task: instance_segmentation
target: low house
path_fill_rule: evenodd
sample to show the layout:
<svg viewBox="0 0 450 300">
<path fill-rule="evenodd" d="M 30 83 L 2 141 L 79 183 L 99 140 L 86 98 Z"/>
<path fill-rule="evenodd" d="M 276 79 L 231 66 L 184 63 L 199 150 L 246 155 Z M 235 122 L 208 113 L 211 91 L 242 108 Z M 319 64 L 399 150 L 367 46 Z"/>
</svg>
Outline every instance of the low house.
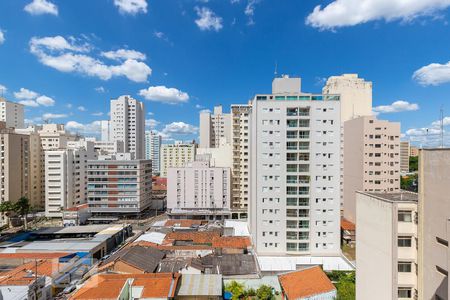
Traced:
<svg viewBox="0 0 450 300">
<path fill-rule="evenodd" d="M 284 299 L 291 300 L 298 300 L 302 299 L 315 300 L 334 300 L 337 294 L 335 287 L 327 276 L 323 271 L 320 266 L 317 266 L 306 269 L 279 275 L 279 280 L 282 288 Z"/>
<path fill-rule="evenodd" d="M 222 275 L 212 274 L 205 274 L 201 275 L 195 274 L 184 274 L 181 278 L 181 282 L 177 291 L 176 299 L 191 300 L 203 300 L 201 299 L 209 300 L 222 299 Z"/>
</svg>

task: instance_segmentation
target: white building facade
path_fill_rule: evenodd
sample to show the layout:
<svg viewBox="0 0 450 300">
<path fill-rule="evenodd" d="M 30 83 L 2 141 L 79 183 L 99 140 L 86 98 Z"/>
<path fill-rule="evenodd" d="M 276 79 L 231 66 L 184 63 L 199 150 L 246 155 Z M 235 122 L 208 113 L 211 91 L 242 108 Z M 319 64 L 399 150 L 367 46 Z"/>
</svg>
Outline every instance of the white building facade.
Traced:
<svg viewBox="0 0 450 300">
<path fill-rule="evenodd" d="M 125 152 L 133 153 L 135 159 L 141 159 L 145 157 L 145 110 L 144 103 L 137 100 L 129 96 L 125 95 L 111 101 L 110 116 L 110 131 L 111 140 L 115 141 L 118 140 L 124 142 Z"/>
<path fill-rule="evenodd" d="M 214 107 L 213 113 L 208 111 L 204 111 L 200 112 L 200 144 L 199 144 L 201 148 L 214 148 L 219 146 L 223 138 L 227 144 L 231 142 L 231 113 L 224 113 L 221 105 Z"/>
<path fill-rule="evenodd" d="M 339 186 L 340 166 L 340 109 L 339 96 L 331 95 L 316 95 L 301 93 L 301 79 L 285 77 L 274 79 L 272 94 L 256 95 L 252 101 L 250 145 L 250 227 L 256 249 L 259 255 L 283 255 L 287 254 L 306 255 L 338 255 L 340 251 L 340 190 Z"/>
<path fill-rule="evenodd" d="M 161 149 L 162 137 L 158 133 L 151 131 L 147 131 L 145 134 L 145 159 L 153 160 L 152 161 L 152 174 L 156 176 L 160 174 L 160 165 Z"/>
<path fill-rule="evenodd" d="M 180 142 L 175 142 L 175 144 L 163 144 L 161 147 L 161 154 L 160 158 L 161 162 L 160 172 L 160 176 L 166 178 L 168 173 L 168 169 L 170 168 L 185 167 L 186 163 L 193 162 L 195 158 L 196 154 L 197 145 L 193 143 L 188 144 Z"/>
<path fill-rule="evenodd" d="M 15 128 L 20 129 L 25 127 L 24 120 L 24 105 L 6 100 L 5 98 L 0 97 L 0 122 L 5 122 L 7 128 L 11 128 L 11 127 Z"/>
</svg>

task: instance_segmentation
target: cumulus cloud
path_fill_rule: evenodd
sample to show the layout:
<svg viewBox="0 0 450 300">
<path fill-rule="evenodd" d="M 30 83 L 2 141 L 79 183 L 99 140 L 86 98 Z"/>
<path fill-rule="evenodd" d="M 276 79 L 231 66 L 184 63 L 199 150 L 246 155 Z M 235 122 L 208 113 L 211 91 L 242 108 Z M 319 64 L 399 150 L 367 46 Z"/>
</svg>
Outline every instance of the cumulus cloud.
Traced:
<svg viewBox="0 0 450 300">
<path fill-rule="evenodd" d="M 445 9 L 450 6 L 450 0 L 411 0 L 407 1 L 401 0 L 335 0 L 323 7 L 319 5 L 315 7 L 312 13 L 310 13 L 306 19 L 306 24 L 323 30 L 328 30 L 340 27 L 351 26 L 377 20 L 384 20 L 388 22 L 396 20 L 409 21 L 413 20 L 418 17 L 432 15 L 441 10 Z"/>
<path fill-rule="evenodd" d="M 90 115 L 94 116 L 103 116 L 104 113 L 102 112 L 95 112 Z"/>
<path fill-rule="evenodd" d="M 102 86 L 98 87 L 96 87 L 95 90 L 96 92 L 101 93 L 105 93 L 106 91 L 104 87 Z"/>
<path fill-rule="evenodd" d="M 397 101 L 396 101 L 389 105 L 383 105 L 372 108 L 375 113 L 394 113 L 408 111 L 415 111 L 419 109 L 419 105 L 414 103 L 410 103 L 406 101 L 401 100 Z"/>
<path fill-rule="evenodd" d="M 249 19 L 247 24 L 250 25 L 254 25 L 255 23 L 254 21 L 255 7 L 260 1 L 261 0 L 248 0 L 247 4 L 244 11 L 245 15 L 247 15 Z"/>
<path fill-rule="evenodd" d="M 25 11 L 32 15 L 40 15 L 45 14 L 58 15 L 58 7 L 54 4 L 51 2 L 47 0 L 33 0 L 31 3 L 27 4 L 24 8 Z"/>
<path fill-rule="evenodd" d="M 145 124 L 147 127 L 154 128 L 158 125 L 160 124 L 160 122 L 154 119 L 146 119 L 145 122 Z"/>
<path fill-rule="evenodd" d="M 435 147 L 440 145 L 441 141 L 441 128 L 440 130 L 441 120 L 436 120 L 432 122 L 427 127 L 411 128 L 405 131 L 405 138 L 412 142 L 420 143 L 421 145 Z M 444 135 L 444 143 L 447 144 L 450 142 L 450 131 L 447 131 L 448 126 L 450 126 L 450 116 L 443 117 Z"/>
<path fill-rule="evenodd" d="M 450 61 L 445 64 L 432 63 L 419 69 L 415 71 L 413 75 L 413 79 L 417 81 L 420 84 L 426 86 L 431 85 L 436 86 L 445 83 L 450 82 Z"/>
<path fill-rule="evenodd" d="M 212 10 L 206 7 L 198 8 L 200 7 L 195 7 L 195 11 L 196 11 L 198 17 L 199 18 L 195 20 L 195 22 L 200 29 L 200 30 L 205 31 L 209 31 L 213 30 L 217 32 L 223 28 L 222 21 L 223 23 L 223 19 L 215 14 Z"/>
<path fill-rule="evenodd" d="M 30 40 L 30 52 L 36 56 L 42 64 L 46 65 L 59 71 L 69 73 L 69 72 L 78 73 L 87 76 L 99 78 L 103 80 L 108 80 L 114 77 L 123 76 L 134 82 L 145 82 L 152 71 L 150 67 L 143 62 L 133 58 L 127 58 L 127 56 L 142 54 L 136 51 L 130 50 L 103 52 L 103 54 L 122 60 L 119 65 L 109 65 L 91 55 L 85 54 L 92 51 L 92 47 L 86 43 L 82 44 L 75 38 L 70 38 L 68 40 L 61 36 L 47 37 L 42 38 L 34 37 Z"/>
<path fill-rule="evenodd" d="M 182 122 L 172 122 L 172 123 L 165 125 L 164 130 L 163 128 L 162 133 L 169 135 L 175 134 L 178 135 L 184 135 L 195 134 L 198 132 L 198 128 L 190 124 L 189 124 Z"/>
<path fill-rule="evenodd" d="M 147 100 L 159 102 L 170 104 L 175 104 L 188 102 L 189 98 L 188 94 L 179 90 L 175 88 L 169 88 L 165 86 L 152 86 L 146 89 L 142 89 L 139 91 L 139 95 L 144 97 Z"/>
<path fill-rule="evenodd" d="M 139 60 L 146 60 L 146 56 L 145 54 L 135 50 L 121 49 L 114 51 L 102 52 L 101 55 L 112 60 L 114 60 L 118 61 L 130 59 Z"/>
<path fill-rule="evenodd" d="M 4 43 L 5 41 L 5 35 L 2 29 L 0 27 L 0 45 Z"/>
<path fill-rule="evenodd" d="M 45 95 L 41 95 L 38 93 L 34 91 L 29 90 L 25 88 L 20 88 L 19 92 L 14 92 L 14 97 L 19 100 L 22 100 L 18 102 L 24 105 L 32 107 L 45 106 L 47 107 L 56 105 L 55 104 L 55 100 Z"/>
<path fill-rule="evenodd" d="M 65 118 L 69 115 L 65 114 L 58 114 L 50 113 L 47 113 L 43 114 L 42 118 L 45 120 L 54 119 Z"/>
<path fill-rule="evenodd" d="M 85 112 L 87 109 L 83 106 L 78 106 L 77 109 L 82 112 Z"/>
<path fill-rule="evenodd" d="M 98 135 L 101 131 L 101 122 L 99 121 L 95 121 L 90 123 L 84 124 L 80 123 L 76 121 L 68 121 L 65 126 L 65 128 L 71 132 L 86 134 Z"/>
<path fill-rule="evenodd" d="M 147 13 L 147 7 L 148 5 L 146 0 L 114 0 L 114 5 L 118 7 L 120 13 L 125 14 L 135 15 L 139 13 Z"/>
</svg>

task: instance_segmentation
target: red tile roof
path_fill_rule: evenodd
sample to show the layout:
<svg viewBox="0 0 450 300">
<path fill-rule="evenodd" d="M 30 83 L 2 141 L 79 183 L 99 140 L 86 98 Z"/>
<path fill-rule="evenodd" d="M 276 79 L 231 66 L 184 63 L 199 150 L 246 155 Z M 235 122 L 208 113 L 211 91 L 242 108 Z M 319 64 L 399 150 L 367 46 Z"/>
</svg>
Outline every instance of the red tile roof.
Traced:
<svg viewBox="0 0 450 300">
<path fill-rule="evenodd" d="M 77 211 L 79 210 L 88 208 L 88 204 L 86 203 L 87 204 L 83 204 L 76 206 L 66 209 L 68 211 Z"/>
<path fill-rule="evenodd" d="M 341 218 L 341 227 L 343 230 L 354 231 L 355 231 L 355 224 L 349 221 L 344 218 Z"/>
<path fill-rule="evenodd" d="M 320 267 L 316 266 L 305 270 L 296 271 L 281 275 L 279 275 L 279 280 L 283 290 L 288 300 L 292 300 L 321 294 L 330 292 L 336 289 L 330 280 Z"/>
<path fill-rule="evenodd" d="M 28 285 L 33 282 L 37 277 L 29 275 L 35 275 L 37 270 L 38 277 L 43 275 L 51 277 L 53 274 L 57 273 L 59 268 L 59 264 L 57 261 L 47 260 L 39 260 L 35 261 L 29 262 L 17 267 L 14 269 L 6 272 L 0 273 L 0 285 Z"/>
<path fill-rule="evenodd" d="M 53 253 L 0 253 L 0 259 L 47 259 L 58 258 L 66 256 L 70 254 L 71 253 L 55 252 Z"/>
<path fill-rule="evenodd" d="M 132 280 L 132 286 L 137 286 L 144 287 L 140 298 L 172 298 L 175 296 L 175 292 L 180 275 L 179 274 L 165 273 L 152 273 L 150 274 L 97 274 L 92 277 L 77 291 L 73 295 L 70 299 L 76 300 L 99 299 L 105 300 L 110 299 L 116 300 L 128 279 Z"/>
</svg>

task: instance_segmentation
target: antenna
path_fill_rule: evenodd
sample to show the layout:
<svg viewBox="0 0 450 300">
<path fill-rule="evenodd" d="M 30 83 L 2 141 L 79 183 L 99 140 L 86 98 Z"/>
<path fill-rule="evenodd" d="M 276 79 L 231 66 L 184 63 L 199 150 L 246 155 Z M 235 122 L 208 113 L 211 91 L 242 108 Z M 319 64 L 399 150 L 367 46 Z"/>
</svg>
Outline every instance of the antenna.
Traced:
<svg viewBox="0 0 450 300">
<path fill-rule="evenodd" d="M 278 74 L 277 69 L 278 69 L 278 65 L 277 61 L 275 61 L 275 65 L 274 76 L 276 78 Z"/>
<path fill-rule="evenodd" d="M 440 148 L 444 148 L 444 113 L 443 106 L 441 106 L 440 113 L 440 144 Z"/>
</svg>

